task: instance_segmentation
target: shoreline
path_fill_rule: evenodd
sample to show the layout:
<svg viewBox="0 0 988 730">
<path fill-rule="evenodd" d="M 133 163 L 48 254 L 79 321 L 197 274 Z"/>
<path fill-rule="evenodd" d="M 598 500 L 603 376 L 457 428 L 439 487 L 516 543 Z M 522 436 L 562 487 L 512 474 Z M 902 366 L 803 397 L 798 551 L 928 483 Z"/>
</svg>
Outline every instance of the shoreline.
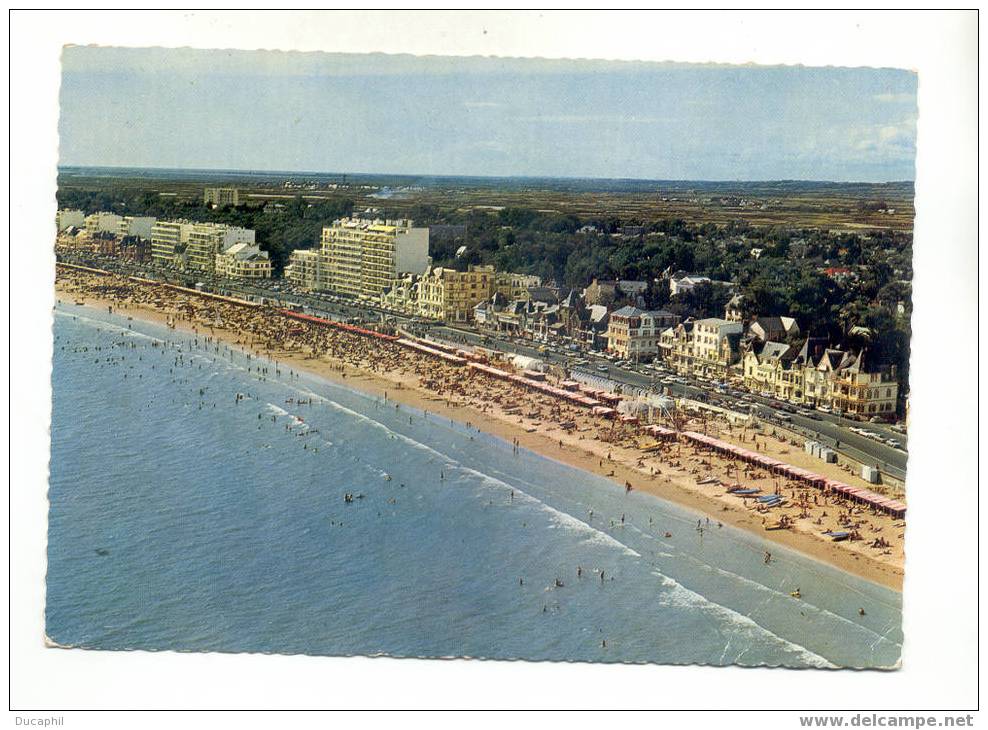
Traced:
<svg viewBox="0 0 988 730">
<path fill-rule="evenodd" d="M 496 414 L 486 407 L 482 410 L 459 398 L 440 395 L 395 372 L 388 372 L 392 377 L 298 352 L 280 351 L 263 354 L 241 339 L 248 334 L 184 319 L 180 313 L 146 305 L 97 296 L 91 292 L 73 291 L 59 278 L 56 282 L 56 296 L 68 305 L 75 298 L 83 298 L 85 306 L 96 309 L 112 307 L 113 313 L 167 326 L 191 334 L 208 335 L 228 345 L 272 359 L 285 366 L 375 397 L 386 394 L 388 399 L 471 426 L 486 434 L 514 443 L 541 456 L 613 481 L 620 485 L 633 484 L 635 489 L 757 535 L 767 543 L 781 545 L 808 558 L 896 591 L 902 591 L 903 570 L 901 566 L 874 558 L 870 555 L 798 530 L 765 531 L 763 516 L 744 507 L 742 502 L 726 500 L 714 490 L 688 484 L 690 477 L 683 469 L 668 468 L 664 462 L 655 475 L 642 466 L 644 457 L 618 445 L 578 435 L 558 433 L 554 435 L 528 425 L 516 412 Z M 680 452 L 687 449 L 676 446 L 676 458 L 681 459 Z"/>
</svg>

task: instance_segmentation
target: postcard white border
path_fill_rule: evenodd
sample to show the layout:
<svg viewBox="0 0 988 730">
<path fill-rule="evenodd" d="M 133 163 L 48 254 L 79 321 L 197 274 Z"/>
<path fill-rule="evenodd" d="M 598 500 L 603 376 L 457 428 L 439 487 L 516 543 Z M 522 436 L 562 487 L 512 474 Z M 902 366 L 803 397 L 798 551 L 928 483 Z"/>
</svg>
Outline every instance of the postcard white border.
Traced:
<svg viewBox="0 0 988 730">
<path fill-rule="evenodd" d="M 63 708 L 236 708 L 413 707 L 785 708 L 807 712 L 835 707 L 906 709 L 972 708 L 976 690 L 977 423 L 976 419 L 977 205 L 975 162 L 977 151 L 977 18 L 970 13 L 526 12 L 340 13 L 264 14 L 245 13 L 16 11 L 11 15 L 11 356 L 11 703 L 21 716 L 60 715 Z M 683 667 L 351 659 L 241 655 L 61 651 L 42 647 L 49 400 L 51 287 L 59 50 L 64 43 L 142 46 L 305 50 L 748 63 L 901 67 L 919 71 L 918 162 L 909 487 L 910 491 L 904 666 L 899 672 L 804 672 Z M 725 716 L 736 727 L 798 727 L 795 717 Z M 100 727 L 128 726 L 133 719 L 114 714 L 100 718 Z M 246 726 L 266 726 L 273 717 L 242 717 Z M 611 720 L 600 716 L 566 721 L 587 725 Z"/>
</svg>

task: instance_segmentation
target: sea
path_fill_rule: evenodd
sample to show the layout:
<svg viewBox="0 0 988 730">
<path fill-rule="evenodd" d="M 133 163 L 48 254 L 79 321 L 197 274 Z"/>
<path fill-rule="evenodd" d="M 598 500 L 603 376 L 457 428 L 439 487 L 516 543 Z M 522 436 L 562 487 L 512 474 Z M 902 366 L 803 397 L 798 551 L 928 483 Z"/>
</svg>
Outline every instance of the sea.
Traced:
<svg viewBox="0 0 988 730">
<path fill-rule="evenodd" d="M 247 652 L 344 656 L 361 655 L 822 668 L 888 668 L 898 666 L 902 647 L 901 594 L 846 573 L 695 512 L 522 449 L 467 425 L 304 374 L 205 338 L 70 302 L 55 307 L 46 615 L 46 635 L 58 645 L 107 650 Z"/>
</svg>

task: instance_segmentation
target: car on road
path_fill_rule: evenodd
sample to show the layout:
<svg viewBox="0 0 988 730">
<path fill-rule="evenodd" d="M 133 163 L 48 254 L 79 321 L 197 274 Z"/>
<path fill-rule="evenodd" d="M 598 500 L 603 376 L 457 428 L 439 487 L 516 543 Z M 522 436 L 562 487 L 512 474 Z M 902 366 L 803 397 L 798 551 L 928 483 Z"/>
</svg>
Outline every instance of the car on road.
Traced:
<svg viewBox="0 0 988 730">
<path fill-rule="evenodd" d="M 819 405 L 815 407 L 819 411 L 823 413 L 831 413 L 831 408 L 825 405 Z"/>
<path fill-rule="evenodd" d="M 890 439 L 885 439 L 885 444 L 893 448 L 900 449 L 902 448 L 901 443 L 894 439 L 888 438 Z"/>
<path fill-rule="evenodd" d="M 601 372 L 608 372 L 609 370 L 609 366 L 604 364 L 598 364 L 597 366 L 596 364 L 596 369 Z"/>
</svg>

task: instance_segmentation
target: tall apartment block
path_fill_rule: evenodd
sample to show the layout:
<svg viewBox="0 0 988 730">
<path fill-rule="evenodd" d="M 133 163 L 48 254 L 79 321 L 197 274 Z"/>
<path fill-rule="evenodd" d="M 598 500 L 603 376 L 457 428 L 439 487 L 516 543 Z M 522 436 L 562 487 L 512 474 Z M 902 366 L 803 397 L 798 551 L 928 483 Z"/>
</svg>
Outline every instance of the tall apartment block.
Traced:
<svg viewBox="0 0 988 730">
<path fill-rule="evenodd" d="M 98 233 L 106 233 L 117 234 L 122 217 L 116 214 L 108 212 L 96 212 L 85 217 L 84 225 L 87 231 L 90 235 L 94 235 Z"/>
<path fill-rule="evenodd" d="M 82 210 L 67 209 L 63 209 L 56 212 L 56 223 L 59 232 L 63 231 L 70 227 L 74 227 L 80 229 L 84 227 L 85 223 L 85 215 Z"/>
<path fill-rule="evenodd" d="M 154 217 L 141 216 L 125 216 L 120 219 L 117 233 L 120 237 L 135 236 L 147 240 L 151 239 L 152 230 L 156 220 Z"/>
<path fill-rule="evenodd" d="M 184 269 L 192 269 L 210 274 L 215 273 L 216 256 L 225 252 L 235 244 L 244 243 L 251 245 L 255 244 L 255 234 L 253 230 L 213 223 L 197 223 L 186 221 L 158 221 L 153 224 L 151 235 L 151 251 L 152 261 L 159 265 L 169 265 Z"/>
<path fill-rule="evenodd" d="M 235 188 L 224 188 L 215 187 L 204 189 L 204 204 L 217 207 L 228 206 L 239 206 L 239 190 Z"/>
<path fill-rule="evenodd" d="M 319 262 L 320 254 L 319 250 L 300 249 L 292 252 L 284 271 L 284 276 L 292 285 L 305 290 L 315 290 L 320 289 L 320 269 Z"/>
<path fill-rule="evenodd" d="M 372 220 L 343 218 L 322 229 L 320 260 L 323 288 L 345 295 L 377 299 L 401 273 L 423 274 L 431 262 L 428 255 L 429 228 L 413 227 L 411 220 Z"/>
</svg>

